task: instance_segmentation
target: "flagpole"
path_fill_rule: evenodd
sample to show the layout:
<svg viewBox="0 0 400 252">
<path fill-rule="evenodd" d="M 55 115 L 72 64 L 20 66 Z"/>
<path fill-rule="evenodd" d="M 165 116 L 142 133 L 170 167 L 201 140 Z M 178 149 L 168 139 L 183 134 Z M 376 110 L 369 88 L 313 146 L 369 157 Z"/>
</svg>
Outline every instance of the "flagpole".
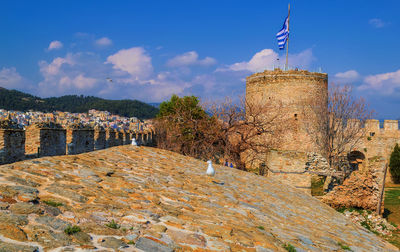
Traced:
<svg viewBox="0 0 400 252">
<path fill-rule="evenodd" d="M 286 70 L 288 70 L 288 52 L 289 42 L 290 32 L 289 28 L 290 16 L 290 2 L 288 5 L 288 29 L 289 33 L 287 38 L 286 53 Z"/>
</svg>

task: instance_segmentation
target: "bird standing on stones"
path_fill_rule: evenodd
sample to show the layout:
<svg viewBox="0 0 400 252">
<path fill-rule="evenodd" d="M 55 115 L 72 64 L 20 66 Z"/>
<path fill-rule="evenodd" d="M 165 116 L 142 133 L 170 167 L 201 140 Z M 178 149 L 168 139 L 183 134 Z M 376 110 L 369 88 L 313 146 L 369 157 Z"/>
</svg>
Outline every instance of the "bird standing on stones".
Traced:
<svg viewBox="0 0 400 252">
<path fill-rule="evenodd" d="M 212 165 L 212 161 L 210 160 L 208 160 L 207 163 L 208 163 L 208 167 L 206 173 L 208 176 L 213 176 L 215 175 L 215 171 Z"/>
<path fill-rule="evenodd" d="M 135 138 L 132 138 L 131 146 L 132 145 L 133 146 L 137 146 L 137 144 Z"/>
</svg>

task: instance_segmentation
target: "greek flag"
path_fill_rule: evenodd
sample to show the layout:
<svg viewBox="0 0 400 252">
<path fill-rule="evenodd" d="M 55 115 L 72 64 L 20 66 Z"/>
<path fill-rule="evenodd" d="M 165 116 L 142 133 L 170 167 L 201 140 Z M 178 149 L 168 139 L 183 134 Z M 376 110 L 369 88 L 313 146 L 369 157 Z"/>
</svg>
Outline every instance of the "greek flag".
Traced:
<svg viewBox="0 0 400 252">
<path fill-rule="evenodd" d="M 286 43 L 289 35 L 289 31 L 288 16 L 285 20 L 285 21 L 282 28 L 276 35 L 276 37 L 278 41 L 278 45 L 280 50 L 284 50 L 285 46 Z"/>
</svg>

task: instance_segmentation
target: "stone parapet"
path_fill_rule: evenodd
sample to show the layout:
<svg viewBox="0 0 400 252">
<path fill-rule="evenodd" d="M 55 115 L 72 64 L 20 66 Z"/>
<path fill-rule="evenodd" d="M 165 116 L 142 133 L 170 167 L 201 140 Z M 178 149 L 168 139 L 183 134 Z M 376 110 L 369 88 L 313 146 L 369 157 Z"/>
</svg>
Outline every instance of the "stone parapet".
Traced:
<svg viewBox="0 0 400 252">
<path fill-rule="evenodd" d="M 122 130 L 116 130 L 116 132 L 115 145 L 118 146 L 123 145 L 124 141 L 124 134 Z"/>
<path fill-rule="evenodd" d="M 106 130 L 106 148 L 107 148 L 111 147 L 116 146 L 116 131 L 114 129 L 108 128 Z"/>
<path fill-rule="evenodd" d="M 106 131 L 103 129 L 95 129 L 94 134 L 94 149 L 96 150 L 105 149 L 107 145 L 106 136 Z"/>
<path fill-rule="evenodd" d="M 67 130 L 67 153 L 70 155 L 81 154 L 79 153 L 89 152 L 94 150 L 94 130 L 92 129 L 78 129 L 70 128 L 68 129 Z"/>
<path fill-rule="evenodd" d="M 10 163 L 22 160 L 25 158 L 25 131 L 20 129 L 0 129 L 0 164 Z"/>
<path fill-rule="evenodd" d="M 61 127 L 49 127 L 45 125 L 36 124 L 26 127 L 26 135 L 25 154 L 28 155 L 47 156 L 66 155 L 66 130 Z"/>
</svg>

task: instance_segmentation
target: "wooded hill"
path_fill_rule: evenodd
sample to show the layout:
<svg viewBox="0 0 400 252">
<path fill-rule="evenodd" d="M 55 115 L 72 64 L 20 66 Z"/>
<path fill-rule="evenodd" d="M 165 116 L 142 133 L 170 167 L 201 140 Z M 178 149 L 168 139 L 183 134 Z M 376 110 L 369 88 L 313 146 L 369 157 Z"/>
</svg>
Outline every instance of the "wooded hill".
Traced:
<svg viewBox="0 0 400 252">
<path fill-rule="evenodd" d="M 15 90 L 10 90 L 0 87 L 0 108 L 8 110 L 25 111 L 31 110 L 44 112 L 61 111 L 76 113 L 84 113 L 91 109 L 94 109 L 104 111 L 108 111 L 114 114 L 127 117 L 136 117 L 142 119 L 154 118 L 159 110 L 153 106 L 137 100 L 112 100 L 104 99 L 92 96 L 74 95 L 69 95 L 58 97 L 42 98 Z"/>
</svg>

